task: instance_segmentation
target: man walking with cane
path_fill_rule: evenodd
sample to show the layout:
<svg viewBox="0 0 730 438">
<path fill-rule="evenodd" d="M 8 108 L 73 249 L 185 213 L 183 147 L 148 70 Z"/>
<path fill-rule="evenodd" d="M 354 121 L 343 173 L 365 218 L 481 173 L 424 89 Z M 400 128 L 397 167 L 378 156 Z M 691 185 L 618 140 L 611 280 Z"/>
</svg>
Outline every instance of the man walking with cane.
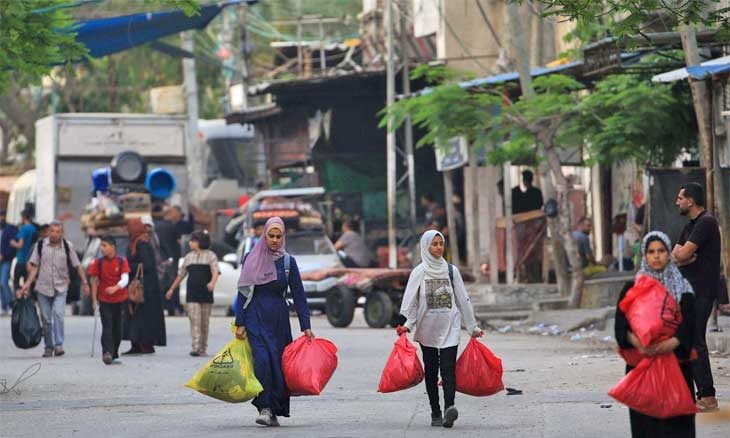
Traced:
<svg viewBox="0 0 730 438">
<path fill-rule="evenodd" d="M 98 302 L 102 325 L 102 331 L 101 342 L 103 355 L 101 360 L 107 365 L 112 364 L 114 360 L 118 358 L 118 351 L 122 336 L 122 308 L 128 297 L 126 289 L 129 282 L 130 267 L 126 259 L 118 255 L 116 249 L 116 240 L 111 236 L 104 236 L 101 240 L 101 247 L 102 257 L 94 259 L 89 267 L 89 275 L 91 279 L 92 308 L 95 316 L 94 328 L 96 329 L 96 310 Z"/>
</svg>

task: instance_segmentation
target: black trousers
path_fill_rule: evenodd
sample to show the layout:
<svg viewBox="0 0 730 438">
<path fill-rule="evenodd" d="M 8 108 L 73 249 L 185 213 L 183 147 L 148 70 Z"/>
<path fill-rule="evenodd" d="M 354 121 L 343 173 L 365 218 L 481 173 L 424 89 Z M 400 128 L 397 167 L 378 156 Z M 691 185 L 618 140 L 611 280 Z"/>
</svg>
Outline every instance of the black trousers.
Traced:
<svg viewBox="0 0 730 438">
<path fill-rule="evenodd" d="M 715 297 L 696 296 L 695 305 L 695 319 L 696 323 L 695 332 L 695 348 L 699 358 L 693 362 L 693 374 L 697 389 L 697 398 L 716 396 L 706 340 L 707 324 L 713 309 Z"/>
<path fill-rule="evenodd" d="M 122 308 L 125 303 L 108 303 L 100 302 L 99 305 L 102 327 L 101 341 L 103 353 L 109 353 L 113 358 L 117 358 L 119 354 L 118 350 L 122 339 Z"/>
<path fill-rule="evenodd" d="M 447 408 L 454 405 L 455 393 L 455 368 L 457 353 L 457 346 L 440 349 L 421 345 L 423 355 L 425 376 L 425 383 L 432 412 L 435 413 L 440 411 L 438 384 L 439 370 L 443 381 L 444 399 L 444 407 Z"/>
</svg>

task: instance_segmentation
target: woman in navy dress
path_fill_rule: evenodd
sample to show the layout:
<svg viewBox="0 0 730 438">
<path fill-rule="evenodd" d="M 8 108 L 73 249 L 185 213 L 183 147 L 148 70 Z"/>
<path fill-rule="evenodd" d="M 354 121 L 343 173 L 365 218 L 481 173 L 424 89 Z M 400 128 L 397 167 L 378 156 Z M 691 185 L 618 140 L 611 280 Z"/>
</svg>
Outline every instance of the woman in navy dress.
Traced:
<svg viewBox="0 0 730 438">
<path fill-rule="evenodd" d="M 310 338 L 315 337 L 311 330 L 309 312 L 301 278 L 295 259 L 285 253 L 285 227 L 283 221 L 276 216 L 267 221 L 263 237 L 242 261 L 241 275 L 238 284 L 239 294 L 236 304 L 236 337 L 240 339 L 248 339 L 252 348 L 255 375 L 265 389 L 252 402 L 259 412 L 255 423 L 266 426 L 279 426 L 277 416 L 290 417 L 290 401 L 282 371 L 282 355 L 285 347 L 292 342 L 292 338 L 288 307 L 286 301 L 286 291 L 290 290 L 298 316 L 301 331 Z M 285 269 L 287 259 L 289 263 L 289 274 Z"/>
</svg>

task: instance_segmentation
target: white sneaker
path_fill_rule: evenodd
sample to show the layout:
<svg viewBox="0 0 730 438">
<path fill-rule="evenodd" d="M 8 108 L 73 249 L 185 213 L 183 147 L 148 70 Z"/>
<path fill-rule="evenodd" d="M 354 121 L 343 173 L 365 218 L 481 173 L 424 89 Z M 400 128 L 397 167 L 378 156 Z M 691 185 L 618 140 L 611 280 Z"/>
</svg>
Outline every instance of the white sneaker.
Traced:
<svg viewBox="0 0 730 438">
<path fill-rule="evenodd" d="M 265 426 L 273 426 L 272 416 L 273 417 L 271 410 L 269 408 L 265 408 L 260 411 L 260 412 L 258 416 L 255 421 L 256 423 L 257 424 Z M 277 423 L 278 425 L 278 420 Z"/>
</svg>

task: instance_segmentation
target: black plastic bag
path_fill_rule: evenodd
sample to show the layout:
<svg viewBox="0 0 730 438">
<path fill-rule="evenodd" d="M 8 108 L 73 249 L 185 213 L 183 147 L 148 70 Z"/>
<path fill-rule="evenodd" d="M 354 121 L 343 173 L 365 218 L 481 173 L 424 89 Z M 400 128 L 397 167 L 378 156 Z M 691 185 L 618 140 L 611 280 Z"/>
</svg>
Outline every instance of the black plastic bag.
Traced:
<svg viewBox="0 0 730 438">
<path fill-rule="evenodd" d="M 28 349 L 35 347 L 41 342 L 42 336 L 42 328 L 35 305 L 27 298 L 23 298 L 15 301 L 12 311 L 11 325 L 12 339 L 17 348 Z"/>
</svg>

